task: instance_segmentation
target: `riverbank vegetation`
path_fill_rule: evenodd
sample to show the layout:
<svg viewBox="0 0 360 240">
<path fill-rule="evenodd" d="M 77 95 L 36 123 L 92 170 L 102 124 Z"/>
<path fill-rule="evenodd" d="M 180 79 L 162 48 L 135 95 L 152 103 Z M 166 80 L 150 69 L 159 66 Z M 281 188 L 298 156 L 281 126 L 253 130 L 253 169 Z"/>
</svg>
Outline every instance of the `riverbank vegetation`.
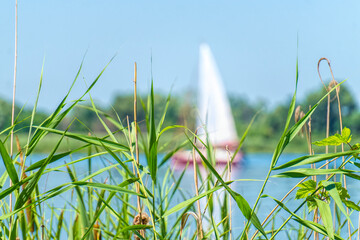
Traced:
<svg viewBox="0 0 360 240">
<path fill-rule="evenodd" d="M 244 132 L 253 116 L 258 113 L 256 122 L 254 122 L 252 131 L 247 136 L 248 141 L 244 143 L 245 152 L 266 152 L 271 153 L 279 137 L 286 120 L 284 117 L 287 114 L 288 108 L 284 102 L 270 108 L 264 101 L 252 102 L 243 97 L 233 95 L 229 98 L 237 129 L 238 134 Z M 171 95 L 171 99 L 164 122 L 164 126 L 181 125 L 188 127 L 190 129 L 195 129 L 197 124 L 196 119 L 198 115 L 196 105 L 196 96 L 190 92 L 185 94 Z M 99 136 L 107 135 L 98 117 L 92 108 L 90 101 L 87 103 L 81 103 L 75 106 L 59 125 L 57 128 L 65 130 L 71 121 L 70 131 L 80 133 L 88 133 L 90 129 Z M 355 136 L 360 136 L 360 127 L 358 123 L 360 120 L 360 109 L 356 101 L 352 92 L 346 87 L 346 82 L 341 87 L 342 94 L 340 95 L 343 112 L 343 124 L 351 129 Z M 128 116 L 130 123 L 134 119 L 133 107 L 133 94 L 116 94 L 109 106 L 97 106 L 97 110 L 114 118 L 118 118 L 125 123 Z M 312 134 L 314 139 L 322 139 L 326 130 L 326 124 L 327 106 L 326 102 L 322 102 L 317 109 L 313 116 L 312 124 L 313 130 Z M 29 117 L 32 110 L 27 107 L 17 106 L 15 110 L 18 114 L 22 108 L 16 128 L 20 142 L 25 142 L 27 138 L 26 131 L 31 119 Z M 297 104 L 301 106 L 303 110 L 307 109 L 314 104 L 314 102 L 326 93 L 324 88 L 320 83 L 317 88 L 310 92 L 302 99 Z M 12 116 L 7 113 L 11 112 L 11 102 L 3 99 L 0 102 L 0 128 L 5 129 L 10 126 Z M 330 112 L 329 116 L 330 120 L 329 132 L 332 134 L 338 133 L 339 121 L 337 117 L 338 108 L 336 104 L 331 104 Z M 295 138 L 296 144 L 289 146 L 286 152 L 301 153 L 307 152 L 307 146 L 306 142 Z M 154 94 L 154 106 L 155 112 L 161 112 L 167 100 L 168 96 L 164 94 Z M 36 150 L 38 152 L 45 152 L 58 140 L 58 136 L 48 136 L 48 141 L 39 144 Z M 34 125 L 38 125 L 46 118 L 47 112 L 38 112 L 34 119 Z M 145 129 L 145 112 L 139 111 L 138 120 L 141 128 Z M 169 142 L 172 139 L 178 139 L 179 134 L 175 131 L 167 135 Z M 104 120 L 111 130 L 115 130 L 116 126 L 105 119 Z M 143 95 L 138 98 L 145 100 L 147 96 Z M 64 144 L 60 144 L 60 149 L 65 149 Z M 156 115 L 156 122 L 161 117 Z M 336 101 L 333 95 L 331 101 Z M 78 144 L 74 140 L 71 144 Z M 264 146 L 263 141 L 268 143 Z M 186 140 L 183 137 L 181 141 Z"/>
<path fill-rule="evenodd" d="M 235 117 L 248 117 L 241 123 L 248 126 L 238 126 L 242 136 L 237 150 L 241 149 L 253 131 L 277 138 L 267 175 L 262 179 L 232 179 L 231 162 L 234 156 L 229 152 L 229 164 L 220 169 L 216 167 L 214 150 L 209 142 L 202 142 L 190 126 L 191 120 L 186 120 L 190 125 L 185 126 L 171 118 L 172 108 L 172 99 L 160 101 L 152 86 L 148 96 L 140 98 L 134 93 L 131 102 L 113 104 L 119 108 L 131 105 L 133 111 L 99 109 L 91 99 L 84 108 L 78 106 L 100 80 L 103 70 L 79 99 L 68 99 L 68 93 L 53 113 L 45 114 L 36 112 L 36 102 L 32 111 L 22 113 L 11 127 L 1 127 L 0 153 L 5 171 L 0 177 L 0 235 L 1 239 L 176 239 L 311 239 L 350 239 L 360 235 L 360 222 L 356 217 L 360 209 L 357 199 L 350 199 L 355 192 L 348 188 L 346 180 L 359 181 L 360 177 L 358 173 L 360 146 L 355 139 L 357 129 L 353 122 L 357 113 L 355 105 L 342 96 L 346 92 L 343 82 L 338 83 L 333 79 L 322 94 L 314 95 L 315 101 L 304 102 L 305 106 L 297 107 L 297 93 L 298 74 L 296 73 L 295 92 L 287 107 L 280 106 L 260 116 L 257 108 L 251 109 L 244 115 L 234 112 Z M 201 158 L 201 164 L 190 163 L 179 172 L 169 161 L 172 155 L 186 144 Z M 277 182 L 281 178 L 300 179 L 282 198 L 275 198 L 267 188 L 269 180 Z M 279 160 L 288 147 L 302 141 L 308 148 L 308 154 L 284 163 Z M 250 202 L 247 195 L 234 190 L 237 183 L 245 184 L 249 181 L 260 181 L 257 198 Z M 12 128 L 15 134 L 27 134 L 27 141 L 17 143 L 17 149 L 12 156 L 8 148 Z M 31 158 L 44 140 L 50 146 L 43 159 L 33 162 Z M 189 171 L 195 175 L 191 193 L 180 187 L 184 177 Z M 78 174 L 75 165 L 84 161 L 88 167 L 86 173 Z M 323 129 L 323 125 L 328 126 L 325 130 L 324 137 L 314 140 L 312 134 Z M 181 134 L 183 143 L 175 144 L 165 135 L 172 136 Z M 265 201 L 271 201 L 275 206 L 272 210 L 259 207 Z M 68 179 L 64 184 L 56 180 L 47 188 L 48 178 Z M 59 136 L 55 144 L 48 141 L 49 135 Z M 93 169 L 94 161 L 101 161 L 104 167 Z M 239 100 L 235 109 L 247 110 Z M 259 209 L 266 212 L 267 217 L 263 219 L 259 217 Z M 332 111 L 326 112 L 324 117 L 321 110 L 324 106 Z M 50 202 L 56 198 L 62 199 L 61 204 Z M 144 155 L 146 161 L 140 162 L 140 150 Z M 320 130 L 315 129 L 316 123 L 321 121 Z M 81 117 L 81 111 L 93 117 Z M 67 150 L 58 149 L 64 143 Z M 240 214 L 232 215 L 235 208 Z M 262 146 L 270 144 L 262 140 Z M 134 80 L 136 90 L 136 69 Z M 206 155 L 200 148 L 206 149 Z M 221 212 L 215 211 L 220 206 Z"/>
</svg>

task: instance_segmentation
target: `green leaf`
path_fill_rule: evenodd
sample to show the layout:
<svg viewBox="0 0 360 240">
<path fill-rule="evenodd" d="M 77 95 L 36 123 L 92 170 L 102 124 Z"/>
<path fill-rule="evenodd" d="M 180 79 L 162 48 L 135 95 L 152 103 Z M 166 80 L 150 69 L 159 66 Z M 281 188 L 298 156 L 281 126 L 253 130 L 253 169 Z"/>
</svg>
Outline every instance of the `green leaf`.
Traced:
<svg viewBox="0 0 360 240">
<path fill-rule="evenodd" d="M 198 200 L 218 190 L 222 188 L 224 186 L 217 186 L 199 195 L 192 198 L 186 200 L 178 204 L 172 208 L 166 211 L 162 216 L 164 218 L 192 204 Z M 228 184 L 231 183 L 230 181 Z"/>
<path fill-rule="evenodd" d="M 346 80 L 344 80 L 329 91 L 308 111 L 302 119 L 301 119 L 294 125 L 288 130 L 288 125 L 289 119 L 291 119 L 295 107 L 296 89 L 291 103 L 290 105 L 287 122 L 284 132 L 280 139 L 278 144 L 274 152 L 271 162 L 271 168 L 275 168 L 275 167 L 280 156 L 286 147 L 297 135 L 301 130 L 321 102 L 334 90 Z M 297 74 L 297 77 L 296 84 L 298 80 L 298 72 Z"/>
<path fill-rule="evenodd" d="M 313 180 L 308 180 L 298 185 L 299 188 L 296 193 L 296 199 L 300 199 L 305 198 L 314 193 L 316 189 L 316 182 Z"/>
<path fill-rule="evenodd" d="M 357 211 L 360 211 L 360 207 L 356 204 L 353 202 L 349 200 L 343 200 L 344 204 L 349 208 L 353 209 Z"/>
<path fill-rule="evenodd" d="M 327 233 L 327 229 L 323 226 L 317 223 L 311 221 L 305 220 L 300 217 L 293 212 L 288 209 L 285 205 L 285 204 L 278 200 L 268 195 L 264 195 L 263 197 L 269 197 L 273 199 L 278 205 L 290 214 L 293 218 L 293 219 L 302 225 L 312 230 L 324 235 L 328 235 Z M 340 235 L 334 234 L 334 238 L 338 240 L 342 240 L 344 239 L 339 236 Z"/>
<path fill-rule="evenodd" d="M 341 183 L 335 183 L 331 181 L 322 181 L 318 184 L 324 186 L 326 191 L 328 192 L 333 199 L 335 203 L 337 206 L 350 222 L 351 222 L 350 218 L 347 213 L 342 203 L 342 199 L 349 197 L 347 193 L 347 190 L 341 186 Z M 346 191 L 345 193 L 343 190 L 343 189 Z"/>
<path fill-rule="evenodd" d="M 15 204 L 15 206 L 14 210 L 16 210 L 22 207 L 27 201 L 37 185 L 40 178 L 43 174 L 44 171 L 46 167 L 50 162 L 51 160 L 58 148 L 63 139 L 64 135 L 62 135 L 57 144 L 53 149 L 49 155 L 47 159 L 43 164 L 40 169 L 36 172 L 34 176 L 20 194 Z"/>
<path fill-rule="evenodd" d="M 326 229 L 328 235 L 330 239 L 334 239 L 334 233 L 332 217 L 330 208 L 329 204 L 325 202 L 318 199 L 315 199 L 316 202 L 324 225 Z"/>
<path fill-rule="evenodd" d="M 315 199 L 316 199 L 313 195 L 312 197 L 308 197 L 306 200 L 306 201 L 308 208 L 308 212 L 310 212 L 316 209 L 317 209 L 317 205 Z"/>
<path fill-rule="evenodd" d="M 333 136 L 329 136 L 329 137 L 322 140 L 313 142 L 314 145 L 321 146 L 338 146 L 342 144 L 346 144 L 350 142 L 352 137 L 350 133 L 351 133 L 349 128 L 344 127 L 342 131 L 342 134 L 334 134 Z"/>
<path fill-rule="evenodd" d="M 296 178 L 300 178 L 318 175 L 335 174 L 346 174 L 350 176 L 350 174 L 357 176 L 358 175 L 352 174 L 356 171 L 345 169 L 317 169 L 299 168 L 301 169 L 296 169 L 280 173 L 276 175 L 272 176 L 273 177 L 277 177 Z"/>
<path fill-rule="evenodd" d="M 347 144 L 348 143 L 351 141 L 351 137 L 352 138 L 350 129 L 346 127 L 344 127 L 342 131 L 342 135 L 341 135 L 344 140 L 346 140 Z"/>
<path fill-rule="evenodd" d="M 334 134 L 336 135 L 330 136 L 320 141 L 316 141 L 312 143 L 315 145 L 320 146 L 338 146 L 344 143 L 346 143 L 339 134 Z"/>
<path fill-rule="evenodd" d="M 129 149 L 128 147 L 122 144 L 108 140 L 100 138 L 90 136 L 82 134 L 72 133 L 54 129 L 50 128 L 38 127 L 37 128 L 47 132 L 49 132 L 60 135 L 64 135 L 67 137 L 91 144 L 98 146 L 103 146 L 103 145 L 112 149 L 121 150 L 119 151 L 124 151 L 124 155 L 126 150 L 127 152 Z"/>
<path fill-rule="evenodd" d="M 16 170 L 14 166 L 10 156 L 7 151 L 2 141 L 0 139 L 0 153 L 2 157 L 6 170 L 9 176 L 13 183 L 18 183 L 19 181 Z"/>
<path fill-rule="evenodd" d="M 72 184 L 78 186 L 85 186 L 94 188 L 103 189 L 105 190 L 119 192 L 128 194 L 137 195 L 141 197 L 145 197 L 144 196 L 135 192 L 122 187 L 116 185 L 112 185 L 100 183 L 85 182 L 81 181 L 77 181 L 72 183 Z M 138 179 L 128 179 L 128 181 L 127 183 L 136 181 Z"/>
<path fill-rule="evenodd" d="M 150 174 L 153 182 L 156 184 L 156 175 L 158 166 L 157 165 L 157 150 L 158 142 L 156 129 L 155 122 L 154 98 L 153 81 L 151 84 L 151 90 L 150 95 L 148 99 L 148 103 L 147 122 L 150 121 L 147 125 L 149 134 L 148 139 L 148 143 L 149 149 L 147 157 L 147 161 L 149 168 Z"/>
<path fill-rule="evenodd" d="M 11 225 L 10 234 L 9 240 L 16 240 L 17 235 L 17 231 L 18 225 L 17 227 L 18 221 L 18 217 L 16 217 L 15 220 L 13 220 Z"/>
<path fill-rule="evenodd" d="M 303 165 L 317 163 L 322 161 L 336 158 L 344 156 L 349 156 L 351 155 L 360 153 L 360 148 L 355 150 L 348 151 L 336 153 L 323 154 L 309 155 L 300 157 L 287 162 L 284 164 L 273 169 L 274 170 L 284 169 L 284 168 L 301 166 Z"/>
<path fill-rule="evenodd" d="M 252 215 L 252 210 L 247 202 L 244 197 L 238 193 L 232 190 L 224 181 L 219 174 L 214 168 L 211 163 L 207 159 L 199 149 L 191 140 L 188 136 L 189 143 L 190 142 L 197 152 L 201 158 L 203 162 L 208 168 L 210 172 L 214 174 L 214 175 L 217 179 L 225 188 L 236 202 L 238 207 L 247 220 L 251 222 L 263 235 L 267 240 L 267 238 L 266 234 L 256 214 L 254 212 Z"/>
<path fill-rule="evenodd" d="M 134 231 L 144 229 L 148 229 L 152 228 L 152 225 L 129 225 L 131 226 L 124 227 L 118 232 Z"/>
</svg>

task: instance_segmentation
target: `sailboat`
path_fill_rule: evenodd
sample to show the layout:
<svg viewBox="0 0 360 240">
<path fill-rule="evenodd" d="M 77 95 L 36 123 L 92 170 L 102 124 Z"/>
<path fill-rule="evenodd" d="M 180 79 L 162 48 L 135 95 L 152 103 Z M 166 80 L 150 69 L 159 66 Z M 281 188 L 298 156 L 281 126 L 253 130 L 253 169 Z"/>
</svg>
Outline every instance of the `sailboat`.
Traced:
<svg viewBox="0 0 360 240">
<path fill-rule="evenodd" d="M 222 80 L 221 76 L 210 48 L 206 43 L 200 45 L 199 52 L 198 98 L 198 105 L 199 115 L 197 119 L 197 126 L 199 126 L 198 135 L 203 143 L 209 143 L 213 146 L 215 159 L 217 164 L 227 164 L 230 159 L 234 157 L 232 164 L 240 162 L 242 158 L 242 154 L 240 151 L 235 153 L 239 143 L 234 121 L 229 102 Z M 172 160 L 175 164 L 185 164 L 193 159 L 191 151 L 179 151 L 173 155 Z M 198 146 L 206 157 L 206 149 L 198 142 Z M 197 162 L 202 162 L 200 157 L 197 153 L 195 157 Z"/>
</svg>

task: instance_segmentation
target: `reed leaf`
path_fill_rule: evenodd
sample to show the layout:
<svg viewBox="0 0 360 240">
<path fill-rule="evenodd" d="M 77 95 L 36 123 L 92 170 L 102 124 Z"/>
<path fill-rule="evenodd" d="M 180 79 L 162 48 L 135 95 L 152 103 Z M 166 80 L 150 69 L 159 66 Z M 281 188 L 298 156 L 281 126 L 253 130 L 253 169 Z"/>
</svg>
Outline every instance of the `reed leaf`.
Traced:
<svg viewBox="0 0 360 240">
<path fill-rule="evenodd" d="M 7 151 L 2 141 L 0 139 L 0 153 L 5 166 L 7 172 L 10 178 L 14 184 L 18 183 L 19 181 L 19 179 L 17 173 L 10 156 Z"/>
<path fill-rule="evenodd" d="M 213 174 L 226 190 L 230 194 L 237 204 L 242 213 L 248 221 L 250 221 L 264 236 L 267 240 L 267 237 L 263 228 L 256 214 L 255 213 L 251 214 L 253 212 L 252 211 L 249 204 L 248 203 L 242 195 L 232 190 L 225 182 L 217 172 L 212 165 L 205 157 L 196 145 L 188 138 L 189 141 L 198 153 L 201 158 L 203 163 L 207 166 L 212 174 Z"/>
<path fill-rule="evenodd" d="M 147 161 L 149 168 L 150 173 L 153 183 L 156 184 L 157 162 L 157 150 L 158 142 L 155 124 L 154 96 L 153 83 L 152 81 L 151 86 L 151 90 L 148 102 L 148 117 L 149 121 L 148 132 L 149 132 L 148 143 L 149 148 L 147 156 Z"/>
<path fill-rule="evenodd" d="M 301 178 L 311 176 L 321 175 L 334 174 L 351 174 L 358 171 L 351 170 L 345 169 L 319 169 L 303 168 L 299 168 L 301 169 L 296 169 L 280 173 L 276 175 L 271 176 L 273 177 L 277 177 L 294 178 Z"/>
<path fill-rule="evenodd" d="M 351 156 L 352 154 L 356 154 L 360 153 L 360 149 L 356 150 L 354 150 L 342 152 L 325 154 L 320 154 L 303 156 L 289 161 L 284 164 L 277 167 L 273 168 L 273 170 L 278 170 L 286 168 L 293 167 L 301 166 L 303 165 L 316 163 L 331 159 L 338 158 L 344 156 Z"/>
<path fill-rule="evenodd" d="M 318 207 L 320 214 L 321 217 L 329 238 L 333 240 L 334 238 L 334 234 L 333 223 L 332 219 L 331 210 L 329 204 L 321 200 L 315 198 L 316 203 Z"/>
<path fill-rule="evenodd" d="M 314 112 L 320 103 L 333 91 L 340 85 L 346 81 L 347 80 L 344 80 L 329 91 L 307 112 L 303 118 L 302 118 L 293 126 L 287 131 L 288 127 L 286 125 L 285 130 L 276 148 L 272 158 L 271 166 L 272 170 L 275 167 L 280 156 L 286 147 L 297 135 Z M 295 105 L 295 103 L 296 89 L 295 92 L 294 96 L 290 105 L 289 114 L 292 114 L 289 116 L 288 114 L 287 123 L 290 117 L 290 119 L 291 119 Z"/>
<path fill-rule="evenodd" d="M 49 155 L 47 159 L 41 167 L 36 173 L 34 176 L 20 194 L 15 204 L 15 210 L 18 209 L 24 205 L 29 198 L 31 194 L 34 190 L 37 185 L 39 180 L 43 173 L 45 169 L 51 160 L 53 156 L 58 148 L 64 136 L 64 134 L 60 139 L 57 144 L 53 149 Z"/>
<path fill-rule="evenodd" d="M 269 197 L 273 199 L 276 203 L 293 217 L 293 219 L 302 225 L 314 231 L 324 235 L 327 236 L 329 236 L 325 227 L 317 223 L 303 219 L 297 215 L 293 212 L 288 209 L 285 204 L 273 197 L 268 195 L 264 195 L 261 197 Z M 344 240 L 338 234 L 334 234 L 334 239 L 340 240 Z M 271 239 L 275 239 L 275 235 L 273 235 Z"/>
<path fill-rule="evenodd" d="M 101 189 L 122 193 L 130 194 L 132 195 L 136 195 L 144 198 L 145 196 L 139 193 L 137 193 L 133 191 L 128 190 L 119 186 L 106 184 L 101 183 L 97 183 L 78 181 L 72 182 L 73 185 L 78 186 L 83 186 Z M 127 185 L 138 180 L 138 179 L 134 178 L 136 179 L 127 179 L 126 186 Z"/>
<path fill-rule="evenodd" d="M 122 144 L 108 140 L 100 138 L 90 136 L 82 134 L 72 133 L 54 129 L 50 128 L 41 127 L 37 127 L 37 128 L 47 132 L 49 132 L 60 135 L 63 135 L 67 137 L 71 138 L 90 144 L 97 146 L 103 146 L 103 145 L 116 150 L 123 151 L 129 151 L 128 147 Z"/>
</svg>

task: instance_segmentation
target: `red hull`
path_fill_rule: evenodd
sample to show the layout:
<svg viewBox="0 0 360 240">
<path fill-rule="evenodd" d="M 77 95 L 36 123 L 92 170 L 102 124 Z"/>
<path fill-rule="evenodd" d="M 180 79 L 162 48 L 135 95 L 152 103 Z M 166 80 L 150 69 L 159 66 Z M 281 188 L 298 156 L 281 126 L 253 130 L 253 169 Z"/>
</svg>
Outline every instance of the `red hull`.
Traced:
<svg viewBox="0 0 360 240">
<path fill-rule="evenodd" d="M 176 153 L 172 156 L 172 161 L 173 165 L 179 166 L 183 166 L 187 164 L 189 161 L 189 166 L 191 166 L 193 162 L 193 156 L 192 151 L 188 150 L 186 151 L 180 151 Z M 224 165 L 228 164 L 229 159 L 233 156 L 234 152 L 230 152 L 230 157 L 228 151 L 221 149 L 216 149 L 215 147 L 215 154 L 216 164 L 219 165 Z M 243 154 L 239 151 L 235 156 L 234 160 L 233 160 L 232 164 L 238 164 L 242 162 L 243 158 Z M 202 160 L 200 156 L 197 152 L 195 152 L 195 156 L 196 162 L 199 166 L 200 165 L 202 164 Z M 207 156 L 206 151 L 205 149 L 202 153 L 205 157 Z"/>
</svg>

